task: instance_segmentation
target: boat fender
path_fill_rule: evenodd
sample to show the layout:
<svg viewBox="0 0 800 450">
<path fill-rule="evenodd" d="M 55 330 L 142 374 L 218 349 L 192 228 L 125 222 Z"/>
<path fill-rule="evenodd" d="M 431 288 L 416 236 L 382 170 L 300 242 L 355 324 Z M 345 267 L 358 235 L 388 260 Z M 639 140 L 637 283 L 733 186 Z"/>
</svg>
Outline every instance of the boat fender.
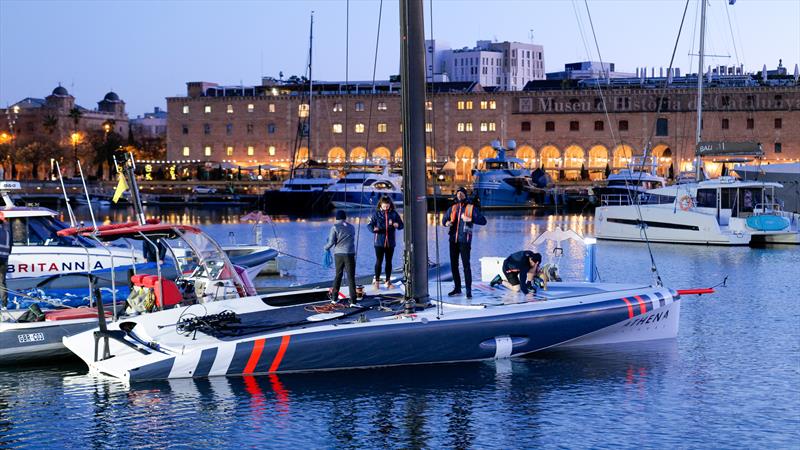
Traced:
<svg viewBox="0 0 800 450">
<path fill-rule="evenodd" d="M 684 211 L 688 211 L 690 209 L 694 207 L 692 198 L 688 195 L 685 195 L 679 198 L 679 205 L 680 209 Z"/>
</svg>

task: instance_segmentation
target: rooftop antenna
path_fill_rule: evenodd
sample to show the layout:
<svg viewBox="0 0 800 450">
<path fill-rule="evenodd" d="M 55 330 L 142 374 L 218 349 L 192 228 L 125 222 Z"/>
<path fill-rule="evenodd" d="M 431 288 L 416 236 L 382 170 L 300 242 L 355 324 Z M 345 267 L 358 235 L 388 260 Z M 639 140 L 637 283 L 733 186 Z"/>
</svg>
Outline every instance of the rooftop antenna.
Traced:
<svg viewBox="0 0 800 450">
<path fill-rule="evenodd" d="M 534 30 L 532 29 L 529 30 L 529 35 L 530 43 L 533 44 L 534 42 Z"/>
</svg>

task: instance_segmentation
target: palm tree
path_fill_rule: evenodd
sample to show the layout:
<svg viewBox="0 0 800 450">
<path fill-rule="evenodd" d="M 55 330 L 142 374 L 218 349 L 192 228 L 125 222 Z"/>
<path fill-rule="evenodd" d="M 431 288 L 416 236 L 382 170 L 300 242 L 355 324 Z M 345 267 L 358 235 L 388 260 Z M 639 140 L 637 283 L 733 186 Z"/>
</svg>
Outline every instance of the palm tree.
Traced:
<svg viewBox="0 0 800 450">
<path fill-rule="evenodd" d="M 58 120 L 58 116 L 54 114 L 47 114 L 43 119 L 42 125 L 47 132 L 52 135 L 58 127 L 59 122 Z"/>
<path fill-rule="evenodd" d="M 74 127 L 73 128 L 73 134 L 77 133 L 80 120 L 82 116 L 82 112 L 79 108 L 75 107 L 68 112 L 69 117 L 73 120 Z M 78 171 L 77 165 L 78 157 L 77 146 L 77 142 L 74 138 L 72 141 L 73 145 L 74 170 L 72 174 L 77 175 Z"/>
</svg>

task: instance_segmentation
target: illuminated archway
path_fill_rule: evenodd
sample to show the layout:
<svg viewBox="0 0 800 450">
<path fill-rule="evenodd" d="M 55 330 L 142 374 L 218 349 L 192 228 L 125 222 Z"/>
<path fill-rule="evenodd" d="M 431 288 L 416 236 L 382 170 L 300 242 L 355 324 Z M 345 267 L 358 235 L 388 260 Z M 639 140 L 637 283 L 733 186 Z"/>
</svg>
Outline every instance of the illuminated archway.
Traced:
<svg viewBox="0 0 800 450">
<path fill-rule="evenodd" d="M 490 146 L 483 146 L 479 151 L 479 152 L 478 156 L 481 161 L 488 158 L 494 158 L 498 155 L 497 154 L 496 150 Z"/>
<path fill-rule="evenodd" d="M 576 145 L 571 145 L 564 150 L 564 162 L 563 166 L 565 169 L 565 176 L 567 179 L 574 180 L 580 179 L 580 168 L 585 165 L 584 156 L 584 152 L 582 148 Z"/>
<path fill-rule="evenodd" d="M 617 170 L 627 167 L 632 157 L 633 149 L 629 145 L 625 144 L 620 144 L 613 150 L 612 169 Z"/>
<path fill-rule="evenodd" d="M 547 145 L 542 148 L 540 152 L 540 165 L 543 166 L 546 171 L 554 180 L 558 178 L 558 172 L 561 166 L 561 159 L 560 151 L 555 146 Z"/>
<path fill-rule="evenodd" d="M 436 159 L 435 149 L 434 148 L 430 146 L 426 146 L 426 162 L 431 162 Z"/>
<path fill-rule="evenodd" d="M 469 147 L 463 146 L 457 149 L 455 153 L 455 165 L 456 163 L 455 176 L 455 180 L 470 180 L 472 177 L 472 171 L 475 162 L 473 150 Z"/>
<path fill-rule="evenodd" d="M 517 149 L 516 153 L 516 157 L 523 160 L 524 166 L 528 168 L 532 168 L 536 167 L 536 155 L 535 151 L 532 147 L 527 145 L 523 145 Z"/>
<path fill-rule="evenodd" d="M 606 165 L 609 163 L 608 156 L 608 151 L 606 147 L 602 145 L 596 145 L 590 148 L 588 156 L 588 168 L 590 172 L 590 180 L 600 180 L 604 178 L 604 173 Z"/>
<path fill-rule="evenodd" d="M 334 147 L 329 150 L 328 155 L 328 162 L 332 162 L 339 163 L 346 161 L 346 153 L 344 149 L 340 147 Z"/>
<path fill-rule="evenodd" d="M 300 147 L 298 150 L 296 158 L 296 163 L 301 163 L 307 161 L 309 158 L 309 149 L 306 147 Z"/>
<path fill-rule="evenodd" d="M 666 177 L 668 174 L 669 168 L 672 163 L 672 152 L 669 146 L 665 144 L 659 144 L 653 148 L 652 153 L 653 157 L 656 158 L 657 168 L 657 174 Z"/>
<path fill-rule="evenodd" d="M 398 147 L 395 151 L 394 153 L 394 157 L 395 161 L 402 161 L 403 159 L 403 149 L 402 147 Z"/>
<path fill-rule="evenodd" d="M 350 157 L 350 162 L 362 162 L 366 160 L 367 156 L 367 152 L 366 148 L 362 147 L 356 147 L 351 150 Z"/>
<path fill-rule="evenodd" d="M 387 148 L 382 146 L 374 149 L 371 157 L 375 160 L 381 160 L 390 161 L 391 157 L 391 151 Z"/>
</svg>

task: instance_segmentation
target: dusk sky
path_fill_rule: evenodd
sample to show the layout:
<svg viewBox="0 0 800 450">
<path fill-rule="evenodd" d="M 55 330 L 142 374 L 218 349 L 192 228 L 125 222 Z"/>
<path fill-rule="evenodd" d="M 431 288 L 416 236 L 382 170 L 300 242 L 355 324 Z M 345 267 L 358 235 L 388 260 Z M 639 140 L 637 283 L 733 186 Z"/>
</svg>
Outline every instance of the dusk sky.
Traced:
<svg viewBox="0 0 800 450">
<path fill-rule="evenodd" d="M 61 82 L 83 107 L 94 108 L 106 92 L 112 89 L 125 101 L 131 118 L 166 104 L 164 97 L 186 95 L 186 81 L 211 81 L 222 85 L 259 84 L 261 75 L 304 75 L 307 58 L 310 12 L 315 11 L 314 50 L 314 80 L 345 80 L 346 4 L 344 0 L 312 1 L 74 1 L 0 0 L 0 104 L 4 107 L 26 97 L 44 98 Z M 532 42 L 544 45 L 547 72 L 560 71 L 565 63 L 597 59 L 583 0 L 434 0 L 433 5 L 433 37 L 455 48 L 472 47 L 479 40 Z M 738 0 L 732 7 L 727 0 L 710 0 L 708 11 L 707 54 L 731 56 L 710 58 L 708 64 L 745 65 L 746 71 L 759 71 L 765 63 L 772 70 L 781 58 L 791 74 L 800 57 L 800 0 Z M 589 6 L 604 62 L 614 62 L 618 71 L 635 72 L 636 67 L 667 67 L 686 0 L 589 0 Z M 371 80 L 380 5 L 379 0 L 350 0 L 350 80 Z M 384 0 L 376 76 L 383 80 L 398 72 L 398 1 Z M 699 2 L 690 0 L 685 27 L 674 64 L 684 72 L 696 70 L 697 60 L 688 53 L 696 53 Z M 429 0 L 425 0 L 426 36 L 431 33 Z"/>
</svg>

